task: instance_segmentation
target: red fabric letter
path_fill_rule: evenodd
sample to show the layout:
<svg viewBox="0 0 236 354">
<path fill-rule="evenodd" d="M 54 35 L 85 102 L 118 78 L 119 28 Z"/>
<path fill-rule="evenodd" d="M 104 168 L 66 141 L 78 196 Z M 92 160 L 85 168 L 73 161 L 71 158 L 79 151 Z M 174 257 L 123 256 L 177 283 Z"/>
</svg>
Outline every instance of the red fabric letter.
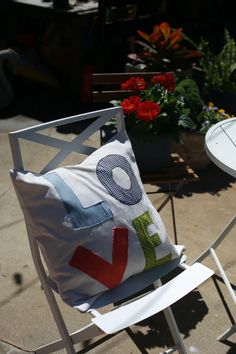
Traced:
<svg viewBox="0 0 236 354">
<path fill-rule="evenodd" d="M 110 263 L 98 255 L 87 249 L 81 246 L 77 247 L 69 263 L 72 266 L 87 274 L 91 277 L 95 279 L 104 285 L 108 288 L 113 288 L 117 286 L 121 281 L 127 265 L 128 259 L 128 228 L 123 228 L 117 227 L 113 229 L 112 263 Z"/>
</svg>

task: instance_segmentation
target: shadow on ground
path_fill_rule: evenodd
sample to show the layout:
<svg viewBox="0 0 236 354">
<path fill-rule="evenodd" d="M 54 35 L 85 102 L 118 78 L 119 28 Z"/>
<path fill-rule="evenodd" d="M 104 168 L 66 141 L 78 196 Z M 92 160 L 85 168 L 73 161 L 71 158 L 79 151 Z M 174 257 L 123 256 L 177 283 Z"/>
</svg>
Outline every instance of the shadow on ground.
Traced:
<svg viewBox="0 0 236 354">
<path fill-rule="evenodd" d="M 220 195 L 220 192 L 229 188 L 232 188 L 232 184 L 235 182 L 235 178 L 229 175 L 220 169 L 211 162 L 207 167 L 197 172 L 199 177 L 199 181 L 191 183 L 184 185 L 181 189 L 176 195 L 177 198 L 181 198 L 186 196 L 188 197 L 195 193 L 209 193 L 213 195 Z"/>
<path fill-rule="evenodd" d="M 81 103 L 79 97 L 79 91 L 78 93 L 78 97 L 70 95 L 66 87 L 62 88 L 51 88 L 42 84 L 37 84 L 30 81 L 19 78 L 15 78 L 12 81 L 12 85 L 14 93 L 13 99 L 10 105 L 6 108 L 0 110 L 0 119 L 4 119 L 12 117 L 16 115 L 22 115 L 44 122 L 62 118 L 68 116 L 90 111 L 97 106 L 87 102 Z"/>
</svg>

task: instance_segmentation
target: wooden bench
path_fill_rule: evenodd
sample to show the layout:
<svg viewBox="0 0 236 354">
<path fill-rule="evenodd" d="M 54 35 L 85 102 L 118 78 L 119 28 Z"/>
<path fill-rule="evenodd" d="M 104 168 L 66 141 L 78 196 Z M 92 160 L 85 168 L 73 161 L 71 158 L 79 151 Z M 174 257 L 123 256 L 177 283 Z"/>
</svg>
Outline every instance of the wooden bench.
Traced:
<svg viewBox="0 0 236 354">
<path fill-rule="evenodd" d="M 98 103 L 109 103 L 109 101 L 117 99 L 122 99 L 130 95 L 131 91 L 127 90 L 121 90 L 121 84 L 132 77 L 140 77 L 145 79 L 148 84 L 154 75 L 159 74 L 158 72 L 128 72 L 126 73 L 94 73 L 92 76 L 92 96 L 93 102 Z"/>
</svg>

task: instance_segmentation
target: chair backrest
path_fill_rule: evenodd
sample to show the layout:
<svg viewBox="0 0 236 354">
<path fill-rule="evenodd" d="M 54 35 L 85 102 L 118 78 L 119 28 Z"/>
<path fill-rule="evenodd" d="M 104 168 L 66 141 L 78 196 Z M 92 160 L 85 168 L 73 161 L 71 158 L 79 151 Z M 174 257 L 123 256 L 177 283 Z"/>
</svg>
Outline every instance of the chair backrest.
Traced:
<svg viewBox="0 0 236 354">
<path fill-rule="evenodd" d="M 108 103 L 112 100 L 122 99 L 130 95 L 130 90 L 121 90 L 121 84 L 127 80 L 132 77 L 140 77 L 145 79 L 148 84 L 154 75 L 159 74 L 159 72 L 128 72 L 126 73 L 94 73 L 92 76 L 92 90 L 93 88 L 92 96 L 93 102 L 98 103 Z"/>
<path fill-rule="evenodd" d="M 94 134 L 99 133 L 102 126 L 110 120 L 116 120 L 117 130 L 117 134 L 126 132 L 123 117 L 123 110 L 119 107 L 114 107 L 103 110 L 86 113 L 44 123 L 9 133 L 9 137 L 14 167 L 14 171 L 21 171 L 23 175 L 29 171 L 27 164 L 27 150 L 33 148 L 36 143 L 35 148 L 42 150 L 41 158 L 32 163 L 30 167 L 32 171 L 32 164 L 35 168 L 33 172 L 39 175 L 42 175 L 56 168 L 64 163 L 68 160 L 70 164 L 70 155 L 76 153 L 77 157 L 77 163 L 80 162 L 99 148 L 100 144 L 100 139 L 92 138 Z M 48 275 L 48 271 L 42 261 L 42 248 L 40 249 L 40 244 L 34 234 L 34 230 L 29 225 L 27 212 L 24 212 L 25 208 L 21 198 L 16 191 L 20 204 L 24 213 L 29 242 L 34 263 L 40 280 L 46 292 L 46 296 L 51 297 L 50 292 L 47 296 L 47 289 L 51 287 L 51 281 Z M 68 141 L 64 139 L 62 134 L 58 134 L 57 137 L 52 136 L 49 129 L 68 124 L 76 123 L 79 125 L 84 121 L 88 121 L 87 128 L 81 131 L 78 136 L 73 136 L 72 140 Z M 98 145 L 94 144 L 95 139 Z M 12 176 L 15 173 L 11 170 Z M 31 192 L 26 190 L 26 194 Z M 74 163 L 74 155 L 72 159 Z"/>
<path fill-rule="evenodd" d="M 89 146 L 88 139 L 104 125 L 111 120 L 116 120 L 117 134 L 125 131 L 125 125 L 123 117 L 123 110 L 119 107 L 115 107 L 104 110 L 96 111 L 64 118 L 57 120 L 16 131 L 9 134 L 9 138 L 11 147 L 14 165 L 14 168 L 18 170 L 24 170 L 25 168 L 23 161 L 22 151 L 20 147 L 20 139 L 26 140 L 50 147 L 58 149 L 59 151 L 47 164 L 40 169 L 39 173 L 45 173 L 55 168 L 60 164 L 73 152 L 79 153 L 87 156 L 97 149 L 97 147 Z M 40 134 L 39 132 L 50 128 L 62 126 L 68 124 L 77 123 L 78 125 L 85 120 L 90 121 L 86 129 L 84 130 L 70 142 L 66 141 L 62 138 L 61 139 Z M 86 145 L 82 144 L 87 140 Z"/>
</svg>

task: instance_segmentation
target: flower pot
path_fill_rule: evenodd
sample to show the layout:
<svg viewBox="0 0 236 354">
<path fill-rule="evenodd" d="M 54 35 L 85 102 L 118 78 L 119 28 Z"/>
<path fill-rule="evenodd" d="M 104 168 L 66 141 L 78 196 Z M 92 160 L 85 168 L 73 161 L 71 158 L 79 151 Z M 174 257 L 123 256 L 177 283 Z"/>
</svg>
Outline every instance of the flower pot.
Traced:
<svg viewBox="0 0 236 354">
<path fill-rule="evenodd" d="M 189 166 L 196 170 L 200 170 L 208 166 L 210 162 L 210 160 L 205 151 L 205 146 L 204 148 L 205 140 L 205 134 L 198 132 L 185 132 L 185 131 L 181 133 L 181 139 L 182 143 L 178 144 L 177 144 L 171 149 L 173 150 L 179 154 L 185 161 Z"/>
<path fill-rule="evenodd" d="M 145 136 L 145 139 L 139 136 L 133 135 L 131 131 L 128 134 L 130 139 L 136 160 L 137 164 L 139 168 L 140 172 L 146 173 L 155 172 L 159 170 L 166 165 L 169 159 L 171 145 L 169 137 L 164 135 L 151 135 L 148 137 Z"/>
</svg>

